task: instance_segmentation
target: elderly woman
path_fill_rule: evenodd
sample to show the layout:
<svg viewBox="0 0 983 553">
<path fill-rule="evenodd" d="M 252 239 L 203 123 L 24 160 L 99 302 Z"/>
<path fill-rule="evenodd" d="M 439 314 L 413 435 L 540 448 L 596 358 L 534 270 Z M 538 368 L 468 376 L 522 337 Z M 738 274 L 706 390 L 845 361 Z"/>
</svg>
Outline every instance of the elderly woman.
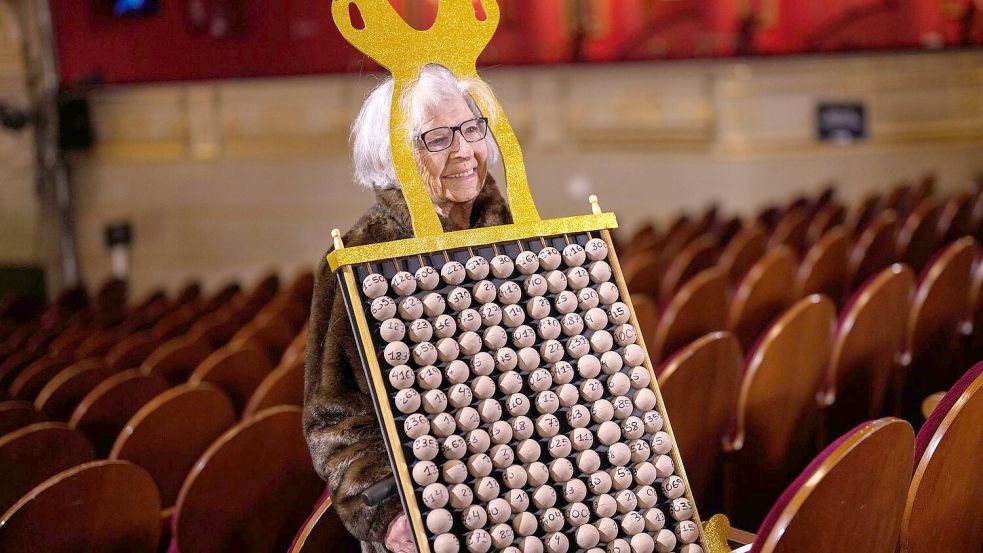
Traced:
<svg viewBox="0 0 983 553">
<path fill-rule="evenodd" d="M 315 468 L 328 485 L 336 511 L 348 530 L 362 542 L 363 551 L 415 551 L 407 521 L 396 496 L 373 508 L 364 504 L 360 497 L 363 490 L 392 473 L 342 297 L 336 293 L 336 279 L 322 258 L 316 281 L 307 343 L 304 428 Z M 442 66 L 428 65 L 400 101 L 408 116 L 416 163 L 445 231 L 508 224 L 512 220 L 505 201 L 488 173 L 488 165 L 497 159 L 498 151 L 487 131 L 488 125 L 472 98 L 491 99 L 491 91 L 482 81 L 460 80 Z M 393 83 L 390 78 L 378 86 L 366 100 L 352 128 L 356 180 L 376 193 L 376 202 L 342 238 L 348 247 L 412 237 L 410 216 L 393 169 L 389 130 Z"/>
</svg>

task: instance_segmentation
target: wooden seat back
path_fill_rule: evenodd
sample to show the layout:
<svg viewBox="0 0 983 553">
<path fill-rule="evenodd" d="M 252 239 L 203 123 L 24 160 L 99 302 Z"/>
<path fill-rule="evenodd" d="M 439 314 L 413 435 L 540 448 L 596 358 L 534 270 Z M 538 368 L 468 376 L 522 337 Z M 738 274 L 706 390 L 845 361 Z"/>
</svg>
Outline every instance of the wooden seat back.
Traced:
<svg viewBox="0 0 983 553">
<path fill-rule="evenodd" d="M 130 369 L 111 376 L 93 388 L 78 404 L 68 421 L 69 426 L 85 434 L 93 444 L 99 457 L 106 457 L 120 432 L 131 418 L 143 406 L 168 389 L 168 383 L 159 376 L 148 376 L 136 369 Z"/>
<path fill-rule="evenodd" d="M 10 432 L 29 425 L 46 420 L 45 415 L 36 410 L 30 402 L 18 400 L 2 400 L 0 403 L 0 437 Z"/>
<path fill-rule="evenodd" d="M 272 363 L 276 364 L 289 346 L 296 334 L 296 330 L 289 321 L 277 317 L 258 324 L 250 323 L 240 329 L 230 341 L 229 346 L 237 349 L 252 347 L 265 352 Z"/>
<path fill-rule="evenodd" d="M 743 358 L 737 339 L 728 332 L 714 332 L 701 337 L 672 356 L 661 369 L 658 378 L 665 408 L 671 420 L 677 447 L 681 455 L 696 503 L 700 505 L 720 505 L 723 462 L 721 446 L 735 409 Z M 699 394 L 702 399 L 698 402 L 692 401 L 693 394 Z"/>
<path fill-rule="evenodd" d="M 196 341 L 180 337 L 168 340 L 150 354 L 140 367 L 142 372 L 150 376 L 160 376 L 172 384 L 178 384 L 186 381 L 200 363 L 212 353 L 212 349 L 203 341 Z"/>
<path fill-rule="evenodd" d="M 148 332 L 140 332 L 124 338 L 106 353 L 106 362 L 113 370 L 118 371 L 139 367 L 142 362 L 160 345 L 160 341 Z"/>
<path fill-rule="evenodd" d="M 308 448 L 302 432 L 301 407 L 285 406 L 266 410 L 234 427 L 217 439 L 201 457 L 185 481 L 178 498 L 174 523 L 174 537 L 178 550 L 205 553 L 236 551 L 243 553 L 281 551 L 288 549 L 297 530 L 314 507 L 324 485 L 313 469 Z"/>
<path fill-rule="evenodd" d="M 119 461 L 94 461 L 58 473 L 35 488 L 4 515 L 0 525 L 0 549 L 6 553 L 32 553 L 42 551 L 46 553 L 106 552 L 154 553 L 160 534 L 160 501 L 152 480 L 146 472 L 133 464 Z"/>
<path fill-rule="evenodd" d="M 942 400 L 918 434 L 914 474 L 905 504 L 900 540 L 902 553 L 915 553 L 947 551 L 983 551 L 983 511 L 978 507 L 983 493 L 983 479 L 978 477 L 979 468 L 983 462 L 980 445 L 983 441 L 983 376 L 983 364 L 978 364 L 958 381 Z"/>
<path fill-rule="evenodd" d="M 248 401 L 243 413 L 243 419 L 251 416 L 265 409 L 280 405 L 291 405 L 302 406 L 304 390 L 304 360 L 300 359 L 290 364 L 281 364 L 264 378 Z"/>
<path fill-rule="evenodd" d="M 776 316 L 786 309 L 793 301 L 792 290 L 797 262 L 794 252 L 784 245 L 771 250 L 751 268 L 736 290 L 732 298 L 729 310 L 728 327 L 737 337 L 743 349 L 748 350 L 762 330 L 766 328 Z"/>
<path fill-rule="evenodd" d="M 974 200 L 973 194 L 966 192 L 960 192 L 949 198 L 942 206 L 938 219 L 938 232 L 944 243 L 952 242 L 964 236 L 971 235 L 972 231 L 971 225 Z"/>
<path fill-rule="evenodd" d="M 168 507 L 174 504 L 183 481 L 201 455 L 218 437 L 235 423 L 235 411 L 226 394 L 215 386 L 204 384 L 196 386 L 185 384 L 165 391 L 138 410 L 120 433 L 109 454 L 109 458 L 130 461 L 146 469 L 151 475 L 159 488 L 163 506 Z"/>
<path fill-rule="evenodd" d="M 725 274 L 730 286 L 737 286 L 750 269 L 766 252 L 767 236 L 762 228 L 757 225 L 750 225 L 737 232 L 724 248 L 721 253 L 717 262 L 717 267 Z"/>
<path fill-rule="evenodd" d="M 807 235 L 808 229 L 811 219 L 804 209 L 793 209 L 786 212 L 779 221 L 771 235 L 768 242 L 769 247 L 775 247 L 781 245 L 787 246 L 797 253 L 801 255 L 805 250 L 807 242 Z"/>
<path fill-rule="evenodd" d="M 191 384 L 206 382 L 214 384 L 226 391 L 232 401 L 237 413 L 241 413 L 247 402 L 264 378 L 271 372 L 274 367 L 268 356 L 261 350 L 249 347 L 240 349 L 227 346 L 214 352 L 197 367 L 187 381 Z"/>
<path fill-rule="evenodd" d="M 44 356 L 29 364 L 13 379 L 8 390 L 11 397 L 32 402 L 44 386 L 57 374 L 73 362 L 68 358 L 64 358 L 53 356 Z"/>
<path fill-rule="evenodd" d="M 704 270 L 712 267 L 718 256 L 716 245 L 716 239 L 707 233 L 696 238 L 681 249 L 676 256 L 669 260 L 660 282 L 659 300 L 661 305 L 667 304 L 679 289 L 695 275 Z"/>
<path fill-rule="evenodd" d="M 897 419 L 887 418 L 866 423 L 840 438 L 823 451 L 786 490 L 763 523 L 750 551 L 754 553 L 814 553 L 840 551 L 863 551 L 867 553 L 893 553 L 896 547 L 905 493 L 908 485 L 914 446 L 911 425 Z"/>
<path fill-rule="evenodd" d="M 94 450 L 86 438 L 63 423 L 51 422 L 41 422 L 26 426 L 0 437 L 0 512 L 6 512 L 27 492 L 50 477 L 66 469 L 95 459 Z"/>
<path fill-rule="evenodd" d="M 908 216 L 898 230 L 896 242 L 897 258 L 912 267 L 917 275 L 924 268 L 940 245 L 942 236 L 938 229 L 938 219 L 940 210 L 931 199 L 926 199 L 918 204 Z"/>
<path fill-rule="evenodd" d="M 814 215 L 811 221 L 806 234 L 806 240 L 807 246 L 811 247 L 824 235 L 833 228 L 844 224 L 846 217 L 846 209 L 841 205 L 837 203 L 829 203 L 820 207 Z"/>
<path fill-rule="evenodd" d="M 78 404 L 92 389 L 115 373 L 101 358 L 94 358 L 77 362 L 63 369 L 50 380 L 38 394 L 34 402 L 35 408 L 54 419 L 67 421 Z"/>
<path fill-rule="evenodd" d="M 349 533 L 339 518 L 329 495 L 325 493 L 316 506 L 295 537 L 288 553 L 321 553 L 325 551 L 338 551 L 344 553 L 356 553 L 361 551 L 361 543 Z"/>
<path fill-rule="evenodd" d="M 666 307 L 655 328 L 653 339 L 647 342 L 651 359 L 655 362 L 667 358 L 676 351 L 700 337 L 712 332 L 727 329 L 727 284 L 725 274 L 715 268 L 710 268 L 696 275 L 678 291 Z"/>
<path fill-rule="evenodd" d="M 843 227 L 835 227 L 822 236 L 809 248 L 796 273 L 794 288 L 794 297 L 799 298 L 812 294 L 824 294 L 838 304 L 842 301 L 847 275 L 847 262 L 851 239 L 848 232 Z"/>
<path fill-rule="evenodd" d="M 896 261 L 895 240 L 898 224 L 898 220 L 894 211 L 888 210 L 882 212 L 875 217 L 857 239 L 850 253 L 847 278 L 848 293 L 882 269 Z"/>
</svg>

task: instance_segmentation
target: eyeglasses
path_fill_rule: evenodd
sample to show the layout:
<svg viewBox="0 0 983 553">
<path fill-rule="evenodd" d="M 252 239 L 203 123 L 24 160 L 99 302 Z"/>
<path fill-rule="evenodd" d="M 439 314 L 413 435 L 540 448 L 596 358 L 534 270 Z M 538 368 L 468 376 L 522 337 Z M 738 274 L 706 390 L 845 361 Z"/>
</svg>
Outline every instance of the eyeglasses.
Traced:
<svg viewBox="0 0 983 553">
<path fill-rule="evenodd" d="M 465 122 L 457 126 L 451 127 L 440 127 L 429 130 L 423 133 L 418 137 L 418 141 L 422 143 L 427 150 L 431 152 L 439 152 L 447 149 L 453 144 L 455 132 L 459 132 L 464 140 L 470 143 L 476 142 L 485 138 L 488 129 L 486 117 L 480 117 Z"/>
</svg>

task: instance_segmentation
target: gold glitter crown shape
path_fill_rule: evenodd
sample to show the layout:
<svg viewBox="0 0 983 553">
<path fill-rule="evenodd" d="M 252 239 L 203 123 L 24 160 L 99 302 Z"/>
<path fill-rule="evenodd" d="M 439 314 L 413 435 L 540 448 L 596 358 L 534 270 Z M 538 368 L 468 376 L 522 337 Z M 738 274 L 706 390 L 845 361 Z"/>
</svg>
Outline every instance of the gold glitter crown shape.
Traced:
<svg viewBox="0 0 983 553">
<path fill-rule="evenodd" d="M 394 79 L 390 126 L 390 135 L 393 164 L 411 215 L 414 233 L 417 238 L 433 237 L 443 233 L 442 228 L 416 164 L 408 131 L 407 114 L 401 109 L 400 100 L 404 92 L 419 76 L 423 67 L 428 64 L 438 64 L 444 66 L 460 79 L 470 78 L 480 80 L 475 63 L 494 33 L 500 20 L 500 9 L 496 0 L 480 0 L 486 15 L 485 21 L 478 20 L 471 0 L 439 0 L 436 19 L 430 29 L 419 31 L 407 24 L 387 0 L 332 0 L 332 16 L 340 32 L 352 45 L 390 71 Z M 481 112 L 489 116 L 489 126 L 501 152 L 505 171 L 508 200 L 515 224 L 533 224 L 541 220 L 530 193 L 520 146 L 512 128 L 496 99 L 490 106 L 481 98 L 473 98 Z M 354 28 L 349 14 L 350 4 L 357 8 L 364 23 L 363 29 Z"/>
</svg>

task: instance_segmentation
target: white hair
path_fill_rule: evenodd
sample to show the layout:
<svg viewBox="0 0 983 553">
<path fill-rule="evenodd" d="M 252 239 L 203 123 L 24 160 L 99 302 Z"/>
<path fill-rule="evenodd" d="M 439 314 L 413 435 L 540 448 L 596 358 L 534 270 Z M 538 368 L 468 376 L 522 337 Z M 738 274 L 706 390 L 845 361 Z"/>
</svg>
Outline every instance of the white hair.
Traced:
<svg viewBox="0 0 983 553">
<path fill-rule="evenodd" d="M 396 188 L 398 183 L 393 165 L 390 138 L 390 121 L 394 83 L 390 75 L 369 94 L 352 126 L 351 133 L 355 178 L 358 183 L 367 188 Z M 408 86 L 399 102 L 400 106 L 408 116 L 408 125 L 405 130 L 407 139 L 411 142 L 423 131 L 422 124 L 430 114 L 444 103 L 457 98 L 463 99 L 476 117 L 488 116 L 490 125 L 498 117 L 497 102 L 491 89 L 483 80 L 470 78 L 459 79 L 447 68 L 434 64 L 424 66 L 418 79 Z M 496 163 L 499 157 L 499 150 L 490 132 L 486 137 L 488 154 L 486 163 L 490 165 Z M 474 99 L 478 98 L 484 106 L 492 106 L 493 112 L 486 115 L 481 113 Z M 418 155 L 413 147 L 414 156 Z"/>
</svg>

